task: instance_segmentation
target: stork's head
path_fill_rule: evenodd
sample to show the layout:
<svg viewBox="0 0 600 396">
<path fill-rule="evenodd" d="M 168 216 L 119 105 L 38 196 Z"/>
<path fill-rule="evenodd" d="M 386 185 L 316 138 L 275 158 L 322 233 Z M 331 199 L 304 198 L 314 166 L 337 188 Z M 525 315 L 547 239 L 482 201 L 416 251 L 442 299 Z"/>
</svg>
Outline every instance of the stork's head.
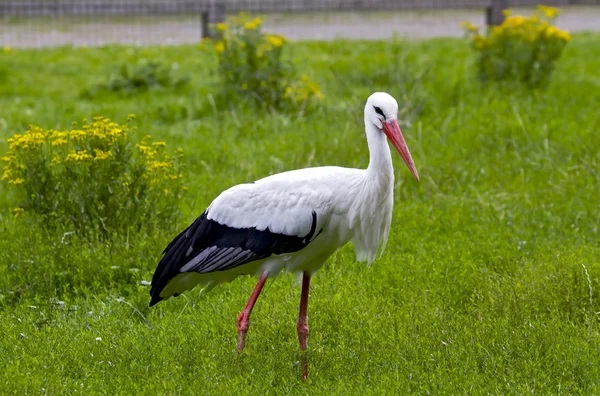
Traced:
<svg viewBox="0 0 600 396">
<path fill-rule="evenodd" d="M 368 99 L 364 110 L 365 124 L 372 124 L 379 130 L 384 133 L 397 150 L 411 172 L 418 182 L 419 177 L 413 160 L 397 121 L 398 115 L 398 105 L 395 99 L 390 95 L 384 92 L 374 92 Z"/>
</svg>

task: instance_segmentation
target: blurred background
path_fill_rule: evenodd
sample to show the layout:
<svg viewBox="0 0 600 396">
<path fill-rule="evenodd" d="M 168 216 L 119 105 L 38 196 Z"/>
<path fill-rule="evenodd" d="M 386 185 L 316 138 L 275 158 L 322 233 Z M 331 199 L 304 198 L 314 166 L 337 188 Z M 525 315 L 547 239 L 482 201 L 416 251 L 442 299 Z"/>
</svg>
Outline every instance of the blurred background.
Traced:
<svg viewBox="0 0 600 396">
<path fill-rule="evenodd" d="M 535 6 L 541 1 L 514 0 L 510 1 L 484 0 L 194 0 L 0 0 L 0 45 L 15 47 L 43 47 L 67 45 L 92 46 L 114 43 L 141 45 L 167 45 L 199 42 L 207 33 L 208 22 L 219 22 L 227 15 L 243 11 L 264 15 L 264 30 L 283 35 L 293 40 L 382 39 L 395 36 L 414 39 L 444 36 L 460 36 L 464 34 L 459 22 L 467 20 L 479 25 L 484 25 L 493 5 L 500 7 L 506 6 L 519 10 Z M 600 0 L 548 0 L 543 4 L 561 7 L 562 12 L 556 26 L 574 33 L 582 31 L 600 31 Z"/>
</svg>

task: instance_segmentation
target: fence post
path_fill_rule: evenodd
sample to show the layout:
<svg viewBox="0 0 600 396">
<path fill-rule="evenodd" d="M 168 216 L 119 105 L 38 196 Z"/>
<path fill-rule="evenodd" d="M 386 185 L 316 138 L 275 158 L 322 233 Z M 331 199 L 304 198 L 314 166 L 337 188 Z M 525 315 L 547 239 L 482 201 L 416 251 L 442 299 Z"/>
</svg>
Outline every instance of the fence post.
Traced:
<svg viewBox="0 0 600 396">
<path fill-rule="evenodd" d="M 212 30 L 211 25 L 225 21 L 225 5 L 222 3 L 217 3 L 218 0 L 214 0 L 210 2 L 208 10 L 202 13 L 202 38 L 213 38 Z"/>
<path fill-rule="evenodd" d="M 508 0 L 491 0 L 491 5 L 487 7 L 486 12 L 486 24 L 489 26 L 493 26 L 502 24 L 504 20 L 504 16 L 503 11 L 509 8 L 508 4 Z"/>
</svg>

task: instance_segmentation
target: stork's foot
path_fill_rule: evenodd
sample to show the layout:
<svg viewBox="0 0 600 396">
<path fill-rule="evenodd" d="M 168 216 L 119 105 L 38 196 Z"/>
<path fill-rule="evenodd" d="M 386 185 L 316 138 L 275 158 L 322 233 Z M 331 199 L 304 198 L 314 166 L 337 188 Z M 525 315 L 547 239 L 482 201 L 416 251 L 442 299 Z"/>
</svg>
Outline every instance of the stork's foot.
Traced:
<svg viewBox="0 0 600 396">
<path fill-rule="evenodd" d="M 238 353 L 241 353 L 245 346 L 246 335 L 249 327 L 249 316 L 245 312 L 241 312 L 238 317 Z"/>
<path fill-rule="evenodd" d="M 302 376 L 303 380 L 308 380 L 308 358 L 306 352 L 309 329 L 308 325 L 306 321 L 301 321 L 299 320 L 297 324 L 298 339 L 299 341 L 301 353 L 301 360 Z"/>
</svg>

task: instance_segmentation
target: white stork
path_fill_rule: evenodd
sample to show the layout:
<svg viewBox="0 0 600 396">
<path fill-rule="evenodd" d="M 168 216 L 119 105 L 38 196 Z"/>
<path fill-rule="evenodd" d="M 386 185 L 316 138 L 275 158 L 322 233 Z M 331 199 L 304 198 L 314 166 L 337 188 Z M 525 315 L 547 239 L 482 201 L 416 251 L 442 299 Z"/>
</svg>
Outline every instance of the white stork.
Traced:
<svg viewBox="0 0 600 396">
<path fill-rule="evenodd" d="M 385 249 L 392 217 L 394 177 L 391 153 L 386 140 L 386 136 L 397 150 L 415 178 L 420 180 L 415 165 L 397 122 L 398 103 L 388 93 L 376 92 L 368 98 L 364 111 L 364 120 L 370 156 L 369 167 L 365 170 L 330 166 L 302 169 L 276 174 L 250 183 L 233 186 L 220 194 L 200 217 L 171 241 L 164 251 L 152 280 L 150 306 L 200 285 L 209 290 L 215 286 L 245 274 L 258 275 L 259 280 L 245 307 L 238 317 L 238 352 L 243 350 L 251 312 L 267 278 L 276 275 L 283 270 L 303 273 L 303 279 L 297 330 L 301 351 L 307 348 L 308 327 L 306 318 L 310 278 L 336 250 L 352 240 L 354 244 L 357 260 L 372 262 L 379 251 Z M 303 365 L 303 378 L 307 377 L 307 361 Z"/>
</svg>

